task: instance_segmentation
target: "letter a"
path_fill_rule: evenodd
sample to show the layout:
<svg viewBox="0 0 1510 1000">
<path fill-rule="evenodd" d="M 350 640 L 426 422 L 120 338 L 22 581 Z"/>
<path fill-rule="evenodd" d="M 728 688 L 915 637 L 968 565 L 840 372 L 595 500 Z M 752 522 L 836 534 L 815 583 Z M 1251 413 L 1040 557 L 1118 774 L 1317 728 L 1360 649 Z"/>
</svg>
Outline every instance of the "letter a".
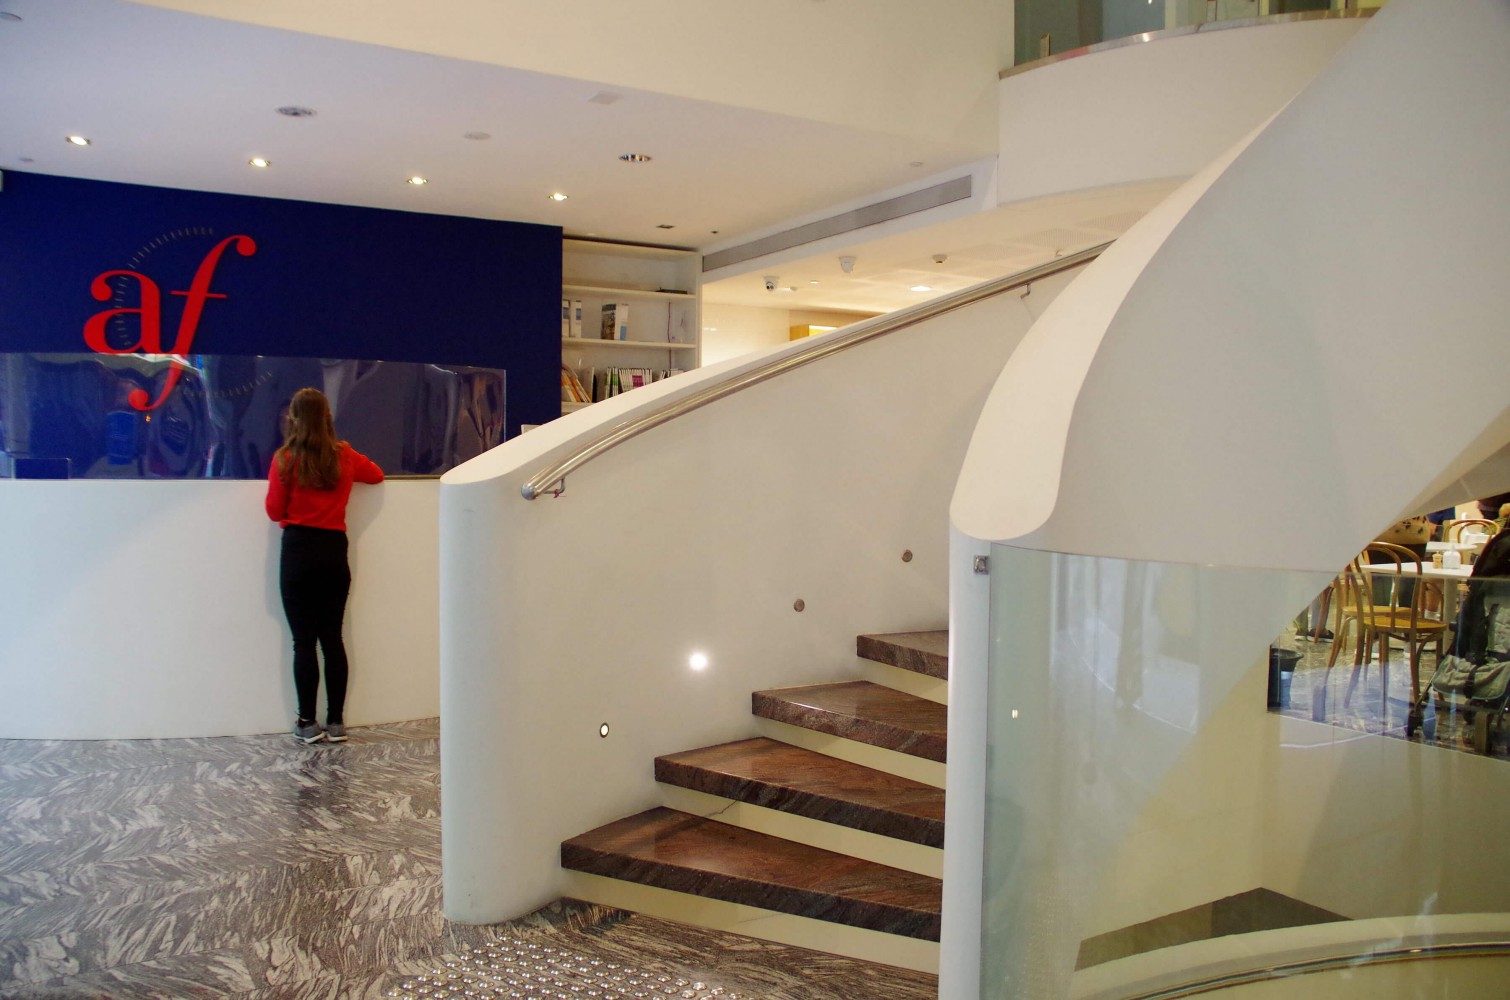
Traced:
<svg viewBox="0 0 1510 1000">
<path fill-rule="evenodd" d="M 109 270 L 98 275 L 91 284 L 91 295 L 96 301 L 105 302 L 114 295 L 108 279 L 119 277 L 135 279 L 139 284 L 141 306 L 108 309 L 95 314 L 87 320 L 84 329 L 84 342 L 93 351 L 104 354 L 123 354 L 141 351 L 148 353 L 161 353 L 161 299 L 159 287 L 150 277 L 133 270 Z M 138 340 L 132 345 L 118 348 L 110 346 L 106 336 L 108 323 L 114 316 L 135 314 L 139 317 L 140 331 Z"/>
</svg>

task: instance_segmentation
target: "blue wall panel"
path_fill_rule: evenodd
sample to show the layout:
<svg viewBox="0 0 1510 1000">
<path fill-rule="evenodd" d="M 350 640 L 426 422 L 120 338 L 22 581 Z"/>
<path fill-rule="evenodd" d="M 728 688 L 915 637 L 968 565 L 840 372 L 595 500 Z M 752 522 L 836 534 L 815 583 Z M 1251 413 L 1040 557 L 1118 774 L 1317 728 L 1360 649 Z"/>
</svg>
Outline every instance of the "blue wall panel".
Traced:
<svg viewBox="0 0 1510 1000">
<path fill-rule="evenodd" d="M 250 257 L 225 249 L 209 287 L 218 297 L 206 301 L 188 353 L 403 361 L 482 366 L 507 370 L 508 432 L 559 416 L 559 288 L 561 280 L 561 231 L 556 227 L 182 190 L 6 172 L 0 199 L 0 352 L 77 352 L 84 349 L 83 331 L 88 318 L 104 310 L 142 304 L 138 280 L 112 278 L 110 297 L 101 303 L 90 295 L 93 279 L 111 269 L 131 269 L 150 277 L 161 291 L 161 350 L 173 352 L 188 297 L 173 292 L 187 291 L 208 251 L 228 236 L 247 235 L 257 244 Z M 141 325 L 136 315 L 120 315 L 107 326 L 111 347 L 130 348 L 140 341 Z"/>
</svg>

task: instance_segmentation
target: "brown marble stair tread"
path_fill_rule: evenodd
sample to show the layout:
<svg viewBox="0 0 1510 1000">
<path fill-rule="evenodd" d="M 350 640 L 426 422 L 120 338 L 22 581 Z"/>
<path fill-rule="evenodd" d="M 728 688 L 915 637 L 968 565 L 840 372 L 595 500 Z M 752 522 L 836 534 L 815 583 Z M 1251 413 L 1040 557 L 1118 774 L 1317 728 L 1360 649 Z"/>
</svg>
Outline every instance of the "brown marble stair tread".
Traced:
<svg viewBox="0 0 1510 1000">
<path fill-rule="evenodd" d="M 861 635 L 857 637 L 857 653 L 860 657 L 940 679 L 948 679 L 948 629 L 938 630 Z"/>
<path fill-rule="evenodd" d="M 568 840 L 560 848 L 563 868 L 750 906 L 926 940 L 939 940 L 941 881 L 664 808 L 655 808 Z"/>
<path fill-rule="evenodd" d="M 863 680 L 753 692 L 751 709 L 756 716 L 944 763 L 947 745 L 946 706 Z"/>
<path fill-rule="evenodd" d="M 944 790 L 767 738 L 755 738 L 659 757 L 654 764 L 657 781 L 821 821 L 933 847 L 943 847 L 944 815 Z"/>
</svg>

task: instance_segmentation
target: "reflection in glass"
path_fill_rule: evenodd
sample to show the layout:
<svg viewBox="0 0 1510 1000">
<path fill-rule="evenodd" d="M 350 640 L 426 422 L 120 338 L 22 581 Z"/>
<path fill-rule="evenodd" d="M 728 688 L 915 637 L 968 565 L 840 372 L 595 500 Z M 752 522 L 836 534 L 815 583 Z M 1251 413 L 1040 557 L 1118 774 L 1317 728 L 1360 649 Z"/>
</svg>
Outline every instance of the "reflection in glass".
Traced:
<svg viewBox="0 0 1510 1000">
<path fill-rule="evenodd" d="M 0 353 L 0 476 L 19 478 L 118 478 L 122 479 L 263 478 L 281 438 L 281 417 L 293 392 L 306 385 L 321 388 L 331 399 L 338 433 L 392 474 L 438 475 L 502 442 L 505 428 L 505 372 L 497 369 L 398 362 L 209 355 L 173 356 Z M 173 365 L 183 370 L 178 386 L 158 409 L 139 413 L 126 402 L 132 390 L 142 389 L 155 399 Z"/>
<path fill-rule="evenodd" d="M 1332 581 L 1327 573 L 1218 568 L 1047 553 L 996 545 L 991 554 L 986 830 L 983 891 L 982 995 L 992 997 L 1127 996 L 1129 983 L 1185 981 L 1214 967 L 1235 973 L 1278 966 L 1318 949 L 1338 951 L 1349 965 L 1407 939 L 1428 948 L 1506 927 L 1510 765 L 1472 752 L 1477 729 L 1487 731 L 1490 752 L 1504 757 L 1502 725 L 1510 684 L 1498 665 L 1510 659 L 1510 587 L 1498 579 L 1474 580 L 1462 596 L 1445 650 L 1477 666 L 1442 672 L 1434 656 L 1419 666 L 1428 733 L 1405 738 L 1411 676 L 1403 642 L 1386 641 L 1383 655 L 1392 659 L 1388 701 L 1381 702 L 1379 663 L 1365 664 L 1353 708 L 1388 715 L 1388 730 L 1312 720 L 1309 701 L 1331 651 L 1273 658 L 1270 646 L 1295 651 L 1292 620 Z M 1329 681 L 1333 706 L 1343 704 L 1352 666 L 1351 646 Z M 1377 995 L 1419 995 L 1383 982 Z M 1282 679 L 1268 708 L 1271 668 Z M 1404 962 L 1388 975 L 1414 975 Z"/>
</svg>

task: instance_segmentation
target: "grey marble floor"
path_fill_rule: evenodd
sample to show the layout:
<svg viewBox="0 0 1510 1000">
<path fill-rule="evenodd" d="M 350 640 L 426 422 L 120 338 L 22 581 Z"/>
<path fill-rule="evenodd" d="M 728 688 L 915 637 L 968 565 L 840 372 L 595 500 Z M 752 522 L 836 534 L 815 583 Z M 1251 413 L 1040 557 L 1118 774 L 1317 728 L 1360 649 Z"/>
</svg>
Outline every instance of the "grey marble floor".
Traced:
<svg viewBox="0 0 1510 1000">
<path fill-rule="evenodd" d="M 797 1000 L 838 997 L 908 1000 L 936 995 L 930 977 L 564 900 L 512 924 L 478 927 L 449 924 L 440 911 L 438 726 L 433 720 L 355 730 L 348 744 L 304 746 L 283 735 L 219 739 L 91 742 L 0 741 L 0 997 L 195 997 L 314 998 L 465 995 L 538 996 L 686 995 Z"/>
</svg>

